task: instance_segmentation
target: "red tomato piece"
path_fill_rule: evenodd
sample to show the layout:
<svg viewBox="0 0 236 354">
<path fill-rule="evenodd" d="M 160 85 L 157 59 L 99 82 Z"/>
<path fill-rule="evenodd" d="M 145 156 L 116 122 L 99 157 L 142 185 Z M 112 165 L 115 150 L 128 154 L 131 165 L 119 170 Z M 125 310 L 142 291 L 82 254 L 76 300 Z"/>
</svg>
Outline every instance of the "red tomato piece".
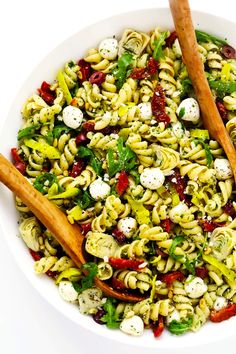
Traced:
<svg viewBox="0 0 236 354">
<path fill-rule="evenodd" d="M 223 120 L 227 120 L 227 110 L 223 103 L 219 101 L 216 101 L 217 108 L 221 117 Z"/>
<path fill-rule="evenodd" d="M 146 70 L 146 68 L 134 68 L 131 73 L 129 77 L 133 79 L 144 79 L 148 77 L 149 76 Z"/>
<path fill-rule="evenodd" d="M 87 122 L 83 123 L 83 129 L 87 132 L 92 131 L 93 133 L 94 129 L 95 123 L 94 121 L 85 121 Z"/>
<path fill-rule="evenodd" d="M 88 140 L 86 134 L 86 132 L 81 131 L 77 136 L 75 140 L 77 146 L 78 145 L 83 144 L 87 142 Z"/>
<path fill-rule="evenodd" d="M 224 226 L 224 224 L 215 222 L 210 220 L 199 220 L 200 223 L 203 229 L 203 231 L 207 232 L 211 232 L 214 231 L 215 228 Z"/>
<path fill-rule="evenodd" d="M 155 339 L 156 338 L 160 337 L 163 332 L 165 327 L 164 328 L 164 323 L 163 316 L 159 315 L 158 322 L 153 324 L 152 328 Z"/>
<path fill-rule="evenodd" d="M 229 200 L 222 208 L 226 214 L 227 214 L 232 217 L 235 217 L 236 216 L 236 212 L 234 208 L 233 204 L 231 200 Z"/>
<path fill-rule="evenodd" d="M 27 165 L 26 164 L 23 160 L 19 155 L 17 149 L 18 148 L 12 148 L 11 150 L 12 160 L 13 158 L 13 163 L 16 169 L 23 175 L 25 175 Z"/>
<path fill-rule="evenodd" d="M 126 269 L 137 270 L 141 270 L 140 265 L 144 263 L 144 261 L 139 259 L 135 259 L 129 260 L 131 259 L 126 259 L 110 257 L 109 259 L 109 263 L 113 268 L 118 269 Z"/>
<path fill-rule="evenodd" d="M 161 221 L 160 225 L 163 229 L 165 232 L 169 233 L 171 231 L 171 227 L 172 223 L 170 219 L 168 218 L 166 219 Z"/>
<path fill-rule="evenodd" d="M 155 90 L 155 91 L 151 100 L 151 105 L 153 114 L 158 122 L 164 122 L 167 127 L 170 122 L 170 117 L 166 114 L 165 109 L 166 104 L 165 99 L 165 95 L 163 89 L 160 85 L 158 85 Z"/>
<path fill-rule="evenodd" d="M 80 175 L 83 170 L 84 170 L 85 166 L 85 162 L 83 160 L 79 160 L 73 164 L 71 170 L 69 172 L 69 176 L 74 177 L 74 178 Z"/>
<path fill-rule="evenodd" d="M 30 249 L 29 250 L 29 251 L 32 257 L 35 261 L 37 261 L 41 259 L 41 257 L 39 253 Z"/>
<path fill-rule="evenodd" d="M 177 40 L 177 35 L 176 31 L 172 31 L 174 32 L 171 32 L 169 37 L 165 40 L 166 46 L 166 47 L 171 48 L 175 40 L 176 38 Z"/>
<path fill-rule="evenodd" d="M 235 303 L 231 303 L 233 304 L 230 304 L 226 307 L 218 311 L 214 310 L 211 311 L 210 316 L 210 320 L 213 322 L 221 322 L 230 318 L 236 315 L 236 305 Z"/>
<path fill-rule="evenodd" d="M 155 75 L 157 72 L 159 67 L 159 63 L 152 57 L 148 60 L 147 67 L 147 71 L 149 75 Z"/>
<path fill-rule="evenodd" d="M 165 274 L 161 275 L 157 278 L 160 278 L 158 279 L 166 283 L 169 288 L 175 280 L 183 281 L 185 277 L 183 273 L 180 271 L 172 271 L 174 272 L 169 272 Z"/>
<path fill-rule="evenodd" d="M 129 182 L 127 173 L 124 171 L 122 171 L 119 176 L 118 179 L 117 185 L 116 186 L 116 190 L 119 195 L 122 195 L 128 187 L 129 186 Z"/>
</svg>

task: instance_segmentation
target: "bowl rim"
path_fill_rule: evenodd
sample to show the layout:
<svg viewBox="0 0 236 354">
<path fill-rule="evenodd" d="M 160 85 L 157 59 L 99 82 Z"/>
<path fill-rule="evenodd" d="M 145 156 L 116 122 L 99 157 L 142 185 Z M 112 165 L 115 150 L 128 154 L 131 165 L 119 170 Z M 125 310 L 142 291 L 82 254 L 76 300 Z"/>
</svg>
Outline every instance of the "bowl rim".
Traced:
<svg viewBox="0 0 236 354">
<path fill-rule="evenodd" d="M 119 336 L 121 335 L 116 336 L 115 332 L 106 328 L 106 332 L 99 329 L 104 326 L 96 325 L 93 327 L 86 321 L 77 320 L 72 316 L 70 316 L 64 309 L 64 305 L 62 308 L 57 306 L 57 304 L 47 297 L 43 291 L 41 284 L 38 280 L 36 274 L 31 271 L 26 271 L 23 265 L 15 247 L 13 247 L 13 243 L 10 238 L 7 237 L 7 233 L 2 219 L 0 217 L 0 233 L 4 236 L 7 246 L 15 261 L 18 267 L 30 283 L 37 291 L 44 300 L 45 300 L 64 316 L 68 319 L 92 333 L 119 343 L 146 348 L 154 348 L 169 349 L 185 347 L 196 347 L 201 345 L 213 343 L 229 337 L 234 333 L 217 335 L 215 338 L 210 340 L 206 338 L 199 342 L 188 340 L 185 344 L 178 336 L 178 342 L 174 340 L 172 345 L 167 344 L 169 335 L 163 336 L 165 340 L 157 341 L 153 338 L 153 344 L 147 343 L 144 344 L 142 339 L 135 337 L 125 335 Z M 130 15 L 134 16 L 149 11 L 154 12 L 158 10 L 163 11 L 168 13 L 170 11 L 168 7 L 164 6 L 159 6 L 157 7 L 149 7 L 132 11 L 118 13 L 118 14 L 103 18 L 100 20 L 82 28 L 78 31 L 72 34 L 50 50 L 50 52 L 39 61 L 23 82 L 14 99 L 2 124 L 0 134 L 0 146 L 1 148 L 4 128 L 6 125 L 11 112 L 20 93 L 32 76 L 47 59 L 51 56 L 53 52 L 62 47 L 70 40 L 82 31 L 87 31 L 93 28 L 113 19 L 117 19 L 125 15 Z M 192 9 L 193 16 L 201 17 L 202 16 L 207 16 L 218 21 L 225 21 L 231 26 L 236 26 L 236 22 L 223 17 L 212 14 L 206 11 L 201 11 Z M 190 335 L 194 338 L 197 334 L 191 333 Z M 181 336 L 183 339 L 186 335 Z M 24 247 L 26 251 L 28 250 Z M 205 337 L 203 332 L 203 337 Z"/>
</svg>

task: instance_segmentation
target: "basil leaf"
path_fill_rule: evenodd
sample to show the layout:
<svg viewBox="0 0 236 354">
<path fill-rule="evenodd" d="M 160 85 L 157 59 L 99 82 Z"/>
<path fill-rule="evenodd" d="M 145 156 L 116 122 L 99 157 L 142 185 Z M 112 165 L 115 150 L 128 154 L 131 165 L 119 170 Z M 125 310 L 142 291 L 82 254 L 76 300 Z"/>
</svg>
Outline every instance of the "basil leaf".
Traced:
<svg viewBox="0 0 236 354">
<path fill-rule="evenodd" d="M 36 179 L 33 185 L 37 190 L 43 194 L 46 194 L 47 192 L 48 187 L 52 186 L 52 184 L 56 182 L 57 184 L 57 176 L 51 173 L 46 172 L 41 175 L 36 177 Z M 47 188 L 45 188 L 45 182 L 47 182 Z"/>
<path fill-rule="evenodd" d="M 184 115 L 185 113 L 185 108 L 183 106 L 180 110 L 179 115 L 180 120 Z"/>
<path fill-rule="evenodd" d="M 116 308 L 115 303 L 116 305 L 116 300 L 112 298 L 107 298 L 107 299 L 104 305 L 103 304 L 103 308 L 106 312 L 106 313 L 101 319 L 106 325 L 108 328 L 113 329 L 119 328 L 119 325 L 120 319 L 119 319 L 117 314 L 116 313 Z"/>
<path fill-rule="evenodd" d="M 88 191 L 80 191 L 78 195 L 77 202 L 77 203 L 81 208 L 82 209 L 86 209 L 91 207 L 95 204 L 95 200 L 93 199 Z"/>
<path fill-rule="evenodd" d="M 53 138 L 53 133 L 50 131 L 49 130 L 46 136 L 46 140 L 49 145 L 52 145 L 53 144 L 54 136 Z"/>
<path fill-rule="evenodd" d="M 195 30 L 196 36 L 198 42 L 212 42 L 217 45 L 220 46 L 229 44 L 224 40 L 219 38 L 202 31 L 198 30 Z"/>
<path fill-rule="evenodd" d="M 188 318 L 179 322 L 175 320 L 171 321 L 168 327 L 169 331 L 174 334 L 179 335 L 183 334 L 184 333 L 189 330 L 190 330 L 191 327 L 193 322 L 193 318 L 191 317 L 189 318 Z"/>
<path fill-rule="evenodd" d="M 168 36 L 168 32 L 162 32 L 158 40 L 155 40 L 154 43 L 155 46 L 153 54 L 153 58 L 158 61 L 159 59 L 164 57 L 164 56 L 163 52 L 162 47 L 165 43 L 165 40 Z"/>
<path fill-rule="evenodd" d="M 90 262 L 83 265 L 82 264 L 82 269 L 83 269 L 87 270 L 88 274 L 84 277 L 82 278 L 80 283 L 72 282 L 74 288 L 79 294 L 83 292 L 85 290 L 92 287 L 93 285 L 94 278 L 97 274 L 98 273 L 98 269 L 97 264 L 93 263 L 94 262 Z"/>
<path fill-rule="evenodd" d="M 213 161 L 213 157 L 208 144 L 201 139 L 195 139 L 193 140 L 197 145 L 200 144 L 203 146 L 203 147 L 205 151 L 205 154 L 207 162 L 207 166 L 210 167 L 211 167 Z"/>
<path fill-rule="evenodd" d="M 19 131 L 17 137 L 18 140 L 20 140 L 27 137 L 28 138 L 32 138 L 35 134 L 35 130 L 39 129 L 40 127 L 39 123 L 38 125 L 35 125 L 24 128 L 20 130 Z"/>
<path fill-rule="evenodd" d="M 111 177 L 115 175 L 116 173 L 121 171 L 123 170 L 127 172 L 133 169 L 136 165 L 136 154 L 131 150 L 129 146 L 125 145 L 124 141 L 122 137 L 121 136 L 118 140 L 117 147 L 117 153 L 116 153 L 111 149 L 109 149 L 107 154 L 108 166 L 108 172 Z M 115 156 L 117 156 L 117 159 L 115 159 Z"/>
<path fill-rule="evenodd" d="M 93 168 L 96 173 L 96 174 L 101 175 L 102 173 L 102 163 L 95 155 L 92 150 L 87 147 L 83 146 L 80 146 L 78 150 L 78 156 L 81 158 L 87 158 L 89 165 Z"/>
<path fill-rule="evenodd" d="M 192 87 L 192 83 L 190 79 L 188 78 L 184 79 L 181 83 L 182 88 L 181 89 L 181 99 L 187 96 Z"/>
<path fill-rule="evenodd" d="M 126 52 L 118 59 L 117 66 L 118 67 L 113 70 L 113 74 L 117 80 L 116 83 L 117 88 L 120 89 L 123 85 L 130 72 L 130 68 L 133 61 L 133 57 L 131 53 Z"/>
<path fill-rule="evenodd" d="M 226 94 L 230 94 L 236 91 L 236 83 L 235 81 L 231 82 L 229 81 L 215 80 L 211 80 L 210 78 L 209 82 L 210 88 L 216 91 L 217 95 L 219 98 L 223 98 Z"/>
<path fill-rule="evenodd" d="M 183 236 L 176 236 L 173 240 L 173 241 L 169 250 L 169 256 L 173 258 L 173 259 L 177 261 L 181 260 L 184 256 L 182 255 L 176 255 L 174 254 L 176 247 L 184 241 L 185 241 L 185 237 Z"/>
<path fill-rule="evenodd" d="M 140 182 L 140 175 L 137 170 L 132 170 L 128 173 L 134 178 L 136 184 L 139 184 Z"/>
<path fill-rule="evenodd" d="M 61 124 L 56 126 L 55 126 L 52 132 L 53 137 L 58 139 L 62 134 L 63 132 L 66 133 L 67 133 L 72 129 L 63 124 Z"/>
</svg>

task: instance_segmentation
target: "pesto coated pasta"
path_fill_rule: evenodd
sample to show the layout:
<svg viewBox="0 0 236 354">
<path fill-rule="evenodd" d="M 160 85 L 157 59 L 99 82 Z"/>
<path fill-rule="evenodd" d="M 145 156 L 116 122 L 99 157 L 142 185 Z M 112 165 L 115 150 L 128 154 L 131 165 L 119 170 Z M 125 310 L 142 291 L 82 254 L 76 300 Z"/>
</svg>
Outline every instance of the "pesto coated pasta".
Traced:
<svg viewBox="0 0 236 354">
<path fill-rule="evenodd" d="M 236 314 L 236 217 L 235 188 L 232 169 L 220 145 L 209 136 L 209 132 L 203 127 L 199 108 L 183 59 L 176 32 L 162 31 L 159 27 L 147 33 L 134 29 L 125 29 L 120 37 L 105 38 L 94 48 L 89 49 L 83 58 L 69 58 L 51 83 L 43 82 L 37 92 L 27 99 L 22 108 L 23 125 L 18 134 L 18 147 L 11 150 L 15 167 L 47 198 L 64 211 L 70 223 L 78 223 L 84 235 L 88 262 L 78 269 L 52 235 L 36 218 L 20 199 L 16 197 L 16 207 L 20 215 L 19 232 L 35 261 L 34 268 L 38 276 L 45 274 L 53 278 L 63 299 L 76 304 L 82 314 L 91 315 L 98 324 L 106 324 L 108 328 L 119 328 L 127 334 L 141 335 L 145 328 L 153 329 L 154 335 L 159 336 L 165 328 L 173 334 L 182 334 L 187 331 L 198 331 L 206 321 L 220 322 Z M 235 50 L 224 41 L 201 31 L 196 31 L 199 51 L 217 106 L 232 140 L 236 145 L 236 69 Z M 143 295 L 143 300 L 136 303 L 125 303 L 105 296 L 92 282 L 95 276 L 106 282 L 119 292 Z"/>
</svg>

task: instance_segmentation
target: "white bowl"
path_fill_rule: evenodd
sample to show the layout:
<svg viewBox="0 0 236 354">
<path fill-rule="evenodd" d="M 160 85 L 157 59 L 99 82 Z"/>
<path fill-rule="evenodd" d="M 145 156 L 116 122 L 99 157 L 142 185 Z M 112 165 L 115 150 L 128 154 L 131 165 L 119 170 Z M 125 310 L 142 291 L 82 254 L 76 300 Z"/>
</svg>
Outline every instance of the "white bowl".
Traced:
<svg viewBox="0 0 236 354">
<path fill-rule="evenodd" d="M 33 273 L 33 261 L 22 240 L 17 236 L 19 235 L 17 222 L 18 218 L 11 193 L 0 184 L 0 224 L 10 249 L 18 264 L 31 283 L 48 302 L 60 312 L 80 326 L 89 330 L 93 333 L 117 341 L 146 348 L 158 348 L 167 349 L 201 345 L 223 339 L 235 333 L 236 317 L 218 324 L 206 323 L 198 333 L 188 333 L 179 337 L 170 334 L 166 331 L 160 339 L 155 340 L 151 331 L 147 331 L 142 337 L 131 337 L 117 330 L 110 330 L 103 326 L 96 324 L 90 317 L 81 315 L 76 306 L 64 302 L 60 297 L 57 288 L 52 281 L 45 276 L 38 276 Z M 169 9 L 163 8 L 159 9 L 155 8 L 137 11 L 123 14 L 107 19 L 88 27 L 69 38 L 51 52 L 31 74 L 19 92 L 7 117 L 0 136 L 0 150 L 6 157 L 10 158 L 10 149 L 17 145 L 17 132 L 21 125 L 21 118 L 20 111 L 24 102 L 40 85 L 43 80 L 52 81 L 55 77 L 58 70 L 67 60 L 78 59 L 84 56 L 87 49 L 97 45 L 101 39 L 109 36 L 121 34 L 124 28 L 133 28 L 145 31 L 149 31 L 157 26 L 163 29 L 174 29 Z M 202 12 L 193 12 L 195 27 L 227 39 L 232 46 L 236 47 L 236 23 Z"/>
</svg>

